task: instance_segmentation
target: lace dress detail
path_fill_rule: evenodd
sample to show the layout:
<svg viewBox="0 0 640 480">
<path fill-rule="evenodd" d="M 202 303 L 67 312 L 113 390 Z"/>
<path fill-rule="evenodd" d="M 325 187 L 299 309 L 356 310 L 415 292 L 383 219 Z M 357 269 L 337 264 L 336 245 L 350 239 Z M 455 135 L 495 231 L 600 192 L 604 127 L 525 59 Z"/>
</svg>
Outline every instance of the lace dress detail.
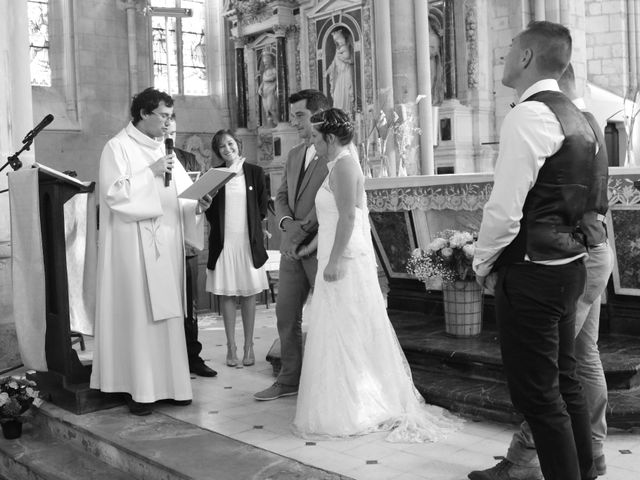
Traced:
<svg viewBox="0 0 640 480">
<path fill-rule="evenodd" d="M 390 431 L 387 440 L 393 442 L 414 442 L 437 441 L 459 428 L 462 422 L 439 407 L 427 405 L 413 384 L 411 372 L 386 312 L 385 302 L 379 286 L 375 258 L 369 227 L 365 191 L 361 191 L 361 208 L 356 208 L 354 228 L 343 258 L 346 272 L 345 277 L 335 282 L 325 282 L 322 276 L 332 249 L 338 218 L 338 209 L 329 184 L 332 169 L 338 161 L 358 161 L 347 153 L 328 163 L 329 174 L 316 196 L 316 207 L 319 223 L 318 268 L 312 300 L 305 312 L 305 320 L 308 330 L 293 429 L 295 434 L 310 439 L 326 439 L 347 437 L 379 431 Z"/>
</svg>

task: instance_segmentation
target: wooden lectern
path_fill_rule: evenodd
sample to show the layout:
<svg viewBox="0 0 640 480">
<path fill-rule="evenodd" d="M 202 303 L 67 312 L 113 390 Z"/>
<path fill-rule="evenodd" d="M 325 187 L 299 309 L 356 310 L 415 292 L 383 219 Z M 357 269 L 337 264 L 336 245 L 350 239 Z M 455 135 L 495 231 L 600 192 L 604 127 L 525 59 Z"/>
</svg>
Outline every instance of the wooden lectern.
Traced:
<svg viewBox="0 0 640 480">
<path fill-rule="evenodd" d="M 45 352 L 48 371 L 37 371 L 32 377 L 48 401 L 76 414 L 82 414 L 123 403 L 118 395 L 106 395 L 101 392 L 89 388 L 91 365 L 83 365 L 72 347 L 70 320 L 69 289 L 67 267 L 65 232 L 64 204 L 75 195 L 94 191 L 95 182 L 83 182 L 42 165 L 36 165 L 38 169 L 38 194 L 45 278 L 46 318 Z"/>
</svg>

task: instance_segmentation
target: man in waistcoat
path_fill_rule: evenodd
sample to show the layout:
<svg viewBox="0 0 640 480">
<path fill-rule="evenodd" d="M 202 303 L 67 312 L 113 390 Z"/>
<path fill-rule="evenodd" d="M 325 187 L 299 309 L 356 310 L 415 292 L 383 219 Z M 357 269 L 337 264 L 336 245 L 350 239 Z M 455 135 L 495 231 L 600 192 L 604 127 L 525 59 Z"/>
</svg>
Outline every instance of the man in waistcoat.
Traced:
<svg viewBox="0 0 640 480">
<path fill-rule="evenodd" d="M 484 210 L 474 261 L 478 284 L 485 286 L 490 273 L 495 272 L 495 305 L 504 370 L 513 404 L 522 414 L 530 427 L 536 445 L 542 473 L 546 480 L 590 480 L 596 477 L 591 445 L 590 414 L 582 387 L 576 376 L 575 341 L 576 304 L 584 289 L 586 275 L 585 262 L 587 252 L 579 224 L 586 210 L 595 166 L 596 138 L 584 115 L 559 89 L 558 81 L 571 59 L 572 40 L 569 31 L 562 25 L 544 21 L 532 23 L 514 39 L 505 61 L 502 83 L 516 90 L 520 102 L 505 116 L 500 135 L 500 148 L 495 170 L 493 190 Z M 468 476 L 473 480 L 496 477 L 479 476 L 474 472 Z"/>
</svg>

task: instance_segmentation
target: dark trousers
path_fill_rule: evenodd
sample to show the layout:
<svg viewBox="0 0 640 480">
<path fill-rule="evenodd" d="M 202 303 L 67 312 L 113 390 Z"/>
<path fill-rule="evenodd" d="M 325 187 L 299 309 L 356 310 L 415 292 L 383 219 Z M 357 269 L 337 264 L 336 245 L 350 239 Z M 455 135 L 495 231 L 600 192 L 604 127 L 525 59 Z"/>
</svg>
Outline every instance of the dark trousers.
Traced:
<svg viewBox="0 0 640 480">
<path fill-rule="evenodd" d="M 186 342 L 189 365 L 192 366 L 204 362 L 199 355 L 202 350 L 202 345 L 198 340 L 197 298 L 194 290 L 197 286 L 198 270 L 198 256 L 187 256 L 185 260 L 186 270 L 186 295 L 187 311 L 184 319 L 184 323 Z"/>
<path fill-rule="evenodd" d="M 531 428 L 544 478 L 548 480 L 590 480 L 596 478 L 592 457 L 590 415 L 581 385 L 576 376 L 576 364 L 574 353 L 576 301 L 584 289 L 586 272 L 584 264 L 581 260 L 564 265 L 548 266 L 527 262 L 504 266 L 499 269 L 495 295 L 496 312 L 504 368 L 513 404 L 523 415 Z"/>
</svg>

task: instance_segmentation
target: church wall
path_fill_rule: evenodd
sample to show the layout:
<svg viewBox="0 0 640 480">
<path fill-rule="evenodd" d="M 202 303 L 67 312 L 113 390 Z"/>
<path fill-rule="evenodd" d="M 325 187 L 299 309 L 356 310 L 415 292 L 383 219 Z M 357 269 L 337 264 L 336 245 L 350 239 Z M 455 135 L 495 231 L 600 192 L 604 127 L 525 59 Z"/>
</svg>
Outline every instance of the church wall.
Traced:
<svg viewBox="0 0 640 480">
<path fill-rule="evenodd" d="M 603 88 L 624 97 L 628 86 L 626 75 L 620 73 L 628 71 L 627 22 L 626 0 L 587 0 L 585 4 L 586 12 L 586 39 L 587 77 L 589 81 Z"/>
<path fill-rule="evenodd" d="M 68 104 L 73 102 L 60 69 L 62 49 L 60 12 L 52 7 L 50 23 L 52 32 L 51 47 L 54 86 L 50 88 L 33 87 L 34 120 L 38 121 L 48 113 L 54 113 L 55 121 L 36 138 L 36 160 L 59 170 L 75 170 L 82 180 L 97 180 L 100 154 L 105 143 L 128 123 L 130 100 L 127 13 L 112 0 L 73 0 L 73 16 L 72 20 L 75 69 L 66 80 L 73 82 L 77 93 L 77 113 Z M 220 79 L 215 69 L 210 82 L 213 92 L 210 96 L 198 97 L 175 95 L 175 110 L 179 120 L 177 146 L 195 150 L 201 161 L 211 155 L 209 144 L 215 130 L 229 127 L 229 115 L 224 97 L 221 93 L 225 90 L 225 78 Z M 135 15 L 137 43 L 137 83 L 136 92 L 152 85 L 149 19 L 138 10 Z M 210 47 L 209 55 L 217 59 L 222 53 L 216 37 L 206 41 Z"/>
</svg>

